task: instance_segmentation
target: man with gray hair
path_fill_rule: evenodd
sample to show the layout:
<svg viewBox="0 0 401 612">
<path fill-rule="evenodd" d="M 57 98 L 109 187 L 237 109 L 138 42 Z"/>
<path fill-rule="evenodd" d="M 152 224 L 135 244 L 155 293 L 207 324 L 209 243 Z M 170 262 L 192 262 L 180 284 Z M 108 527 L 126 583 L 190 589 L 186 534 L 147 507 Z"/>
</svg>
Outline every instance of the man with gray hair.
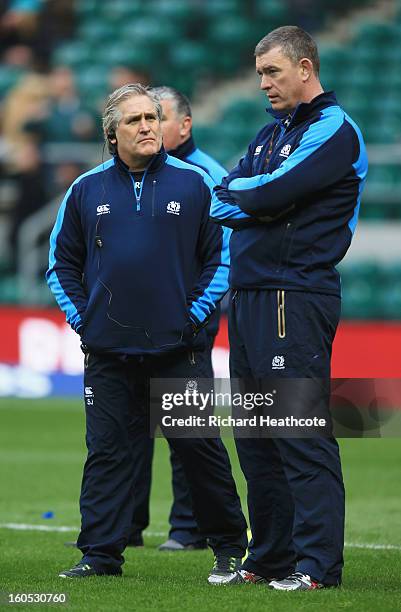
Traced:
<svg viewBox="0 0 401 612">
<path fill-rule="evenodd" d="M 324 92 L 319 79 L 319 58 L 316 44 L 309 34 L 297 26 L 285 26 L 275 30 L 262 39 L 255 48 L 256 69 L 271 106 L 273 121 L 262 128 L 239 163 L 215 190 L 211 213 L 216 222 L 235 229 L 230 242 L 231 267 L 230 285 L 234 291 L 229 313 L 230 369 L 232 378 L 252 380 L 255 387 L 271 377 L 284 378 L 291 398 L 291 410 L 307 407 L 305 388 L 317 387 L 314 404 L 327 423 L 331 422 L 329 409 L 331 349 L 340 315 L 341 298 L 340 279 L 336 267 L 349 247 L 357 221 L 361 195 L 367 172 L 367 158 L 361 131 L 339 105 L 333 92 Z M 236 444 L 241 466 L 248 484 L 248 503 L 252 535 L 248 558 L 233 582 L 264 583 L 277 590 L 311 590 L 340 585 L 342 576 L 344 532 L 344 490 L 338 444 L 331 435 L 304 438 L 293 430 L 289 437 L 236 438 Z"/>
<path fill-rule="evenodd" d="M 214 183 L 219 184 L 227 172 L 216 160 L 196 147 L 192 133 L 192 113 L 189 100 L 183 93 L 169 86 L 159 86 L 151 89 L 158 98 L 162 108 L 162 123 L 163 145 L 170 155 L 201 168 L 210 176 Z M 173 502 L 169 516 L 170 528 L 168 540 L 159 546 L 159 551 L 177 552 L 187 550 L 198 550 L 207 548 L 207 542 L 199 531 L 192 509 L 192 502 L 183 467 L 176 452 L 171 448 Z M 153 454 L 153 439 L 146 438 L 142 449 L 139 445 L 136 451 L 138 455 L 137 468 L 137 490 L 129 546 L 143 546 L 142 532 L 149 525 L 149 507 L 151 483 L 151 470 Z M 210 370 L 212 371 L 211 353 L 219 325 L 220 305 L 218 304 L 215 311 L 211 316 L 206 327 L 207 346 L 205 352 L 210 361 Z"/>
<path fill-rule="evenodd" d="M 103 119 L 104 133 L 113 158 L 79 177 L 68 191 L 61 205 L 51 237 L 47 281 L 59 305 L 73 329 L 80 335 L 85 355 L 85 389 L 87 458 L 84 469 L 80 502 L 82 523 L 77 545 L 83 556 L 76 566 L 59 574 L 63 578 L 83 578 L 98 575 L 120 575 L 131 524 L 134 500 L 134 446 L 149 434 L 149 387 L 151 378 L 211 378 L 204 326 L 227 289 L 228 264 L 226 232 L 209 220 L 212 183 L 208 175 L 201 170 L 167 155 L 162 145 L 161 105 L 152 92 L 138 84 L 129 84 L 113 92 L 107 100 Z M 208 578 L 209 584 L 220 584 L 232 578 L 245 552 L 247 543 L 246 528 L 227 453 L 220 439 L 175 437 L 170 440 L 184 467 L 199 528 L 213 550 L 216 559 Z M 169 437 L 162 424 L 162 432 Z"/>
</svg>

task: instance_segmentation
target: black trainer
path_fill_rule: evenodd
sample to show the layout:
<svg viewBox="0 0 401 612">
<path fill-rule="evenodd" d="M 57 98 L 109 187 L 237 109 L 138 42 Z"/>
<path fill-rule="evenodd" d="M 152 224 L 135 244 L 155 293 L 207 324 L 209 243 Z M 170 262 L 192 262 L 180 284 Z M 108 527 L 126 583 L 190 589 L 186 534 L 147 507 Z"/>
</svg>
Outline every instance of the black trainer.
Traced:
<svg viewBox="0 0 401 612">
<path fill-rule="evenodd" d="M 117 576 L 121 576 L 122 572 L 121 570 L 112 572 L 97 571 L 94 567 L 83 563 L 79 563 L 69 570 L 65 570 L 59 573 L 59 577 L 71 579 L 76 578 L 84 578 L 96 576 L 113 575 Z"/>
<path fill-rule="evenodd" d="M 224 555 L 222 554 L 216 554 L 214 558 L 214 564 L 212 569 L 209 574 L 208 583 L 212 585 L 222 585 L 237 584 L 243 582 L 239 572 L 242 563 L 242 559 Z"/>
</svg>

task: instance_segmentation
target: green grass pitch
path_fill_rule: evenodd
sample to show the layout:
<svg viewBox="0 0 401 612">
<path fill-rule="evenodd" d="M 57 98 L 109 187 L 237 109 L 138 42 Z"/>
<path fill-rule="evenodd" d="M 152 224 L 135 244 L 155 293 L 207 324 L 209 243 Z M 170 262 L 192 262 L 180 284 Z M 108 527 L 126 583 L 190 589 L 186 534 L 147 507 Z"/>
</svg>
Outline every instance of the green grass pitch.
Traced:
<svg viewBox="0 0 401 612">
<path fill-rule="evenodd" d="M 85 455 L 83 404 L 79 401 L 1 399 L 0 404 L 0 589 L 3 593 L 68 593 L 68 605 L 18 605 L 19 609 L 46 609 L 50 607 L 72 610 L 139 610 L 170 611 L 205 610 L 224 612 L 271 610 L 278 611 L 316 610 L 333 611 L 343 610 L 374 611 L 401 610 L 401 444 L 399 439 L 370 439 L 342 440 L 341 445 L 347 496 L 347 518 L 344 580 L 342 589 L 301 593 L 277 593 L 260 586 L 210 587 L 205 579 L 213 561 L 211 551 L 160 553 L 156 547 L 165 539 L 171 495 L 167 443 L 163 440 L 157 440 L 151 509 L 152 519 L 143 549 L 127 549 L 123 578 L 93 578 L 81 581 L 68 581 L 57 578 L 58 571 L 69 567 L 80 559 L 78 551 L 63 545 L 66 540 L 75 539 L 77 532 L 62 533 L 7 529 L 3 525 L 11 523 L 56 526 L 79 526 L 78 500 L 82 467 Z M 239 489 L 245 501 L 245 488 L 231 440 L 227 440 Z M 395 548 L 360 548 L 353 545 L 371 544 L 391 545 Z M 53 519 L 43 519 L 42 514 L 49 511 L 54 513 Z"/>
</svg>

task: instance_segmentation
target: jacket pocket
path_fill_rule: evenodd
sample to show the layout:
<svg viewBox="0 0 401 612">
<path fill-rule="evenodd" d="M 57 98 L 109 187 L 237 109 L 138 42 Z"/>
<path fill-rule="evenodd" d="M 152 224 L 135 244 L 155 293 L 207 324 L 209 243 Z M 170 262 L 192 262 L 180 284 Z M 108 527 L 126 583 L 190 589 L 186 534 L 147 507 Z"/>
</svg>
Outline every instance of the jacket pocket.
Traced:
<svg viewBox="0 0 401 612">
<path fill-rule="evenodd" d="M 285 290 L 277 290 L 277 319 L 278 337 L 283 340 L 286 336 L 286 328 L 285 305 Z"/>
</svg>

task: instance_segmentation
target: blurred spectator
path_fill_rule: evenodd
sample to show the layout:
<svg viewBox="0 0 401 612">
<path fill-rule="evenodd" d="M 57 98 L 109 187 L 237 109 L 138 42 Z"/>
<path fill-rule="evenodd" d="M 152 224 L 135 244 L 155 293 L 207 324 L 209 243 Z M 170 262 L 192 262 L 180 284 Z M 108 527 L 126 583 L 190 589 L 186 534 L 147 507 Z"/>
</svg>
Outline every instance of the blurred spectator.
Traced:
<svg viewBox="0 0 401 612">
<path fill-rule="evenodd" d="M 44 124 L 44 136 L 47 141 L 55 142 L 96 141 L 98 135 L 96 123 L 94 117 L 84 106 L 76 90 L 73 72 L 67 67 L 61 66 L 54 69 L 49 75 L 50 83 L 50 99 L 49 112 Z"/>
<path fill-rule="evenodd" d="M 51 56 L 54 49 L 63 41 L 70 38 L 74 35 L 75 27 L 75 2 L 71 0 L 48 0 L 43 3 L 43 7 L 39 19 L 38 26 L 37 39 L 35 42 L 35 52 L 39 65 L 44 69 L 49 68 L 51 61 Z"/>
<path fill-rule="evenodd" d="M 142 69 L 127 65 L 115 65 L 110 70 L 107 77 L 106 91 L 100 91 L 96 92 L 97 95 L 92 98 L 91 109 L 95 112 L 97 116 L 101 116 L 103 112 L 106 97 L 108 93 L 117 89 L 128 83 L 140 83 L 144 86 L 150 85 L 150 77 L 148 73 Z M 103 138 L 103 134 L 100 128 L 97 134 L 97 140 L 101 141 Z"/>
<path fill-rule="evenodd" d="M 126 84 L 131 83 L 140 83 L 144 86 L 150 85 L 150 79 L 149 75 L 143 70 L 128 66 L 119 65 L 114 67 L 111 71 L 109 78 L 109 88 L 111 92 L 121 87 Z"/>
<path fill-rule="evenodd" d="M 21 79 L 17 85 L 8 95 L 5 99 L 2 113 L 3 117 L 3 134 L 6 141 L 12 149 L 17 150 L 19 146 L 33 140 L 33 135 L 26 130 L 27 124 L 32 121 L 36 122 L 44 119 L 47 113 L 48 89 L 48 80 L 46 76 L 33 73 L 29 73 Z M 10 162 L 12 166 L 12 158 Z"/>
<path fill-rule="evenodd" d="M 10 0 L 7 2 L 2 1 L 2 9 L 1 26 L 3 31 L 15 33 L 15 37 L 29 35 L 35 30 L 37 23 L 37 16 L 40 9 L 41 0 Z"/>
<path fill-rule="evenodd" d="M 34 63 L 33 58 L 33 53 L 31 48 L 26 45 L 19 44 L 11 47 L 7 49 L 3 55 L 3 64 L 12 67 L 16 68 L 31 69 Z"/>
<path fill-rule="evenodd" d="M 30 65 L 36 68 L 45 69 L 49 67 L 49 61 L 54 47 L 64 39 L 72 36 L 74 32 L 74 3 L 69 0 L 0 0 L 0 53 L 4 53 L 8 49 L 14 47 L 27 47 L 32 49 L 34 62 Z M 7 58 L 3 58 L 3 62 L 8 63 Z"/>
<path fill-rule="evenodd" d="M 10 215 L 10 232 L 9 239 L 11 259 L 11 264 L 14 270 L 16 269 L 17 257 L 17 239 L 20 226 L 23 220 L 42 206 L 47 203 L 48 199 L 45 176 L 39 148 L 34 142 L 25 142 L 18 150 L 14 159 L 14 171 L 12 175 L 16 182 L 18 188 L 16 201 Z"/>
<path fill-rule="evenodd" d="M 13 45 L 24 44 L 30 45 L 34 43 L 38 26 L 38 14 L 41 4 L 40 0 L 13 0 L 9 1 L 1 0 L 1 15 L 0 19 L 1 47 L 2 51 L 8 47 Z"/>
<path fill-rule="evenodd" d="M 84 171 L 84 168 L 78 163 L 72 160 L 70 161 L 66 161 L 58 165 L 55 170 L 54 181 L 52 191 L 52 196 L 56 196 L 67 191 L 76 178 Z"/>
</svg>

